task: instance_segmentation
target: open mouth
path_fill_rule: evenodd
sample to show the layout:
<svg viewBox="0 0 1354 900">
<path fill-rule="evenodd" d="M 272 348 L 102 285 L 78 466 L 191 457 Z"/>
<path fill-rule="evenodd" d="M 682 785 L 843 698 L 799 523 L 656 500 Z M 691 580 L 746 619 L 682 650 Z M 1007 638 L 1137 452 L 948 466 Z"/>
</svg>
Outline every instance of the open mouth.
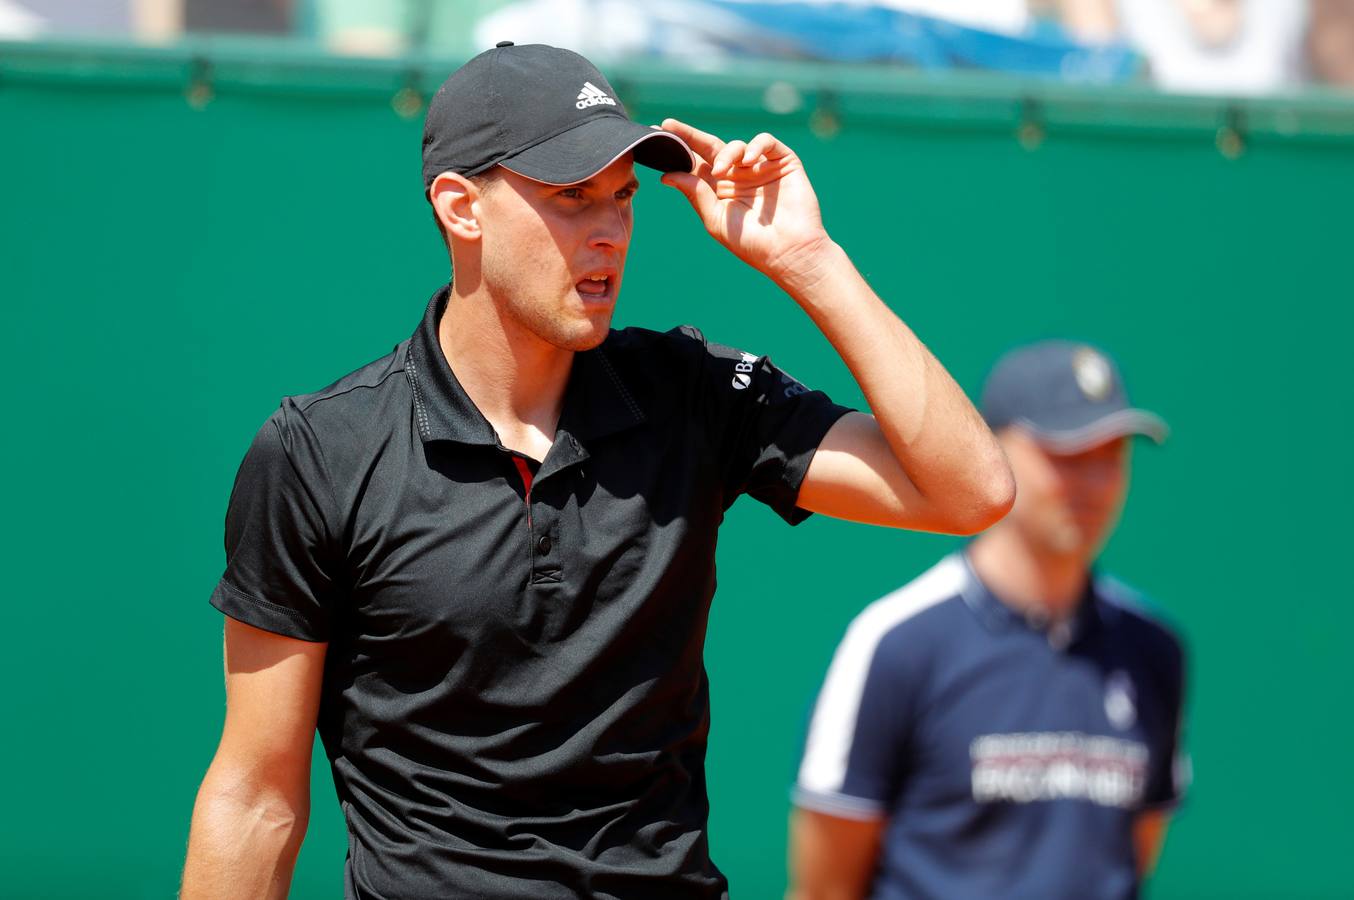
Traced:
<svg viewBox="0 0 1354 900">
<path fill-rule="evenodd" d="M 587 302 L 598 303 L 614 301 L 616 276 L 610 272 L 598 272 L 589 274 L 576 283 L 576 289 L 580 296 Z"/>
</svg>

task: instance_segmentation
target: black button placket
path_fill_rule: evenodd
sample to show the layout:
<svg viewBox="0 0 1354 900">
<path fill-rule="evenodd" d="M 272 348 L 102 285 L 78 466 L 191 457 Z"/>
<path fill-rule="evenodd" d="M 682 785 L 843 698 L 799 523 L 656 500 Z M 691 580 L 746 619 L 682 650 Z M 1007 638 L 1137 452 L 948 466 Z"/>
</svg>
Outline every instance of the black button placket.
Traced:
<svg viewBox="0 0 1354 900">
<path fill-rule="evenodd" d="M 564 577 L 563 557 L 565 549 L 559 529 L 560 514 L 576 481 L 568 476 L 572 469 L 588 458 L 587 451 L 576 438 L 561 429 L 533 481 L 531 489 L 527 496 L 528 510 L 528 541 L 532 562 L 530 582 L 534 585 L 561 583 Z"/>
</svg>

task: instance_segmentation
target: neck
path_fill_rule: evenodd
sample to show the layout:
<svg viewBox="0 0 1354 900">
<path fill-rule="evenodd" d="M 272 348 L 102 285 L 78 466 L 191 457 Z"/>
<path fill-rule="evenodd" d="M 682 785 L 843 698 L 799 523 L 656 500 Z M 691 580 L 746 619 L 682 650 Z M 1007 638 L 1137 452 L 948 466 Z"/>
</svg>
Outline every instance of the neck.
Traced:
<svg viewBox="0 0 1354 900">
<path fill-rule="evenodd" d="M 489 296 L 482 292 L 460 293 L 454 283 L 438 328 L 439 343 L 449 365 L 466 394 L 494 428 L 503 446 L 538 460 L 543 459 L 554 438 L 573 361 L 573 352 L 550 345 L 502 314 Z"/>
<path fill-rule="evenodd" d="M 971 544 L 968 553 L 970 562 L 981 580 L 1003 603 L 1024 613 L 1036 613 L 1055 621 L 1064 620 L 1075 612 L 1084 592 L 1088 576 L 1089 562 L 1080 555 L 1040 552 L 1011 527 L 999 526 L 985 533 Z"/>
</svg>

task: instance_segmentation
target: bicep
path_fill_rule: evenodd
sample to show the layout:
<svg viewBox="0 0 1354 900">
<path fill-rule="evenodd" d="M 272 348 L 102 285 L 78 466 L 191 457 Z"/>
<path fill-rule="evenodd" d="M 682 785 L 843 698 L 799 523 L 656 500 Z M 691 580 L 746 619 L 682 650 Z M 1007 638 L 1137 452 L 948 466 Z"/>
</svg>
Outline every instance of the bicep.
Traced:
<svg viewBox="0 0 1354 900">
<path fill-rule="evenodd" d="M 936 516 L 899 463 L 873 416 L 862 412 L 851 412 L 838 419 L 824 436 L 813 456 L 799 490 L 797 505 L 803 509 L 866 524 L 936 531 L 946 530 L 941 519 Z"/>
<path fill-rule="evenodd" d="M 854 900 L 865 895 L 876 865 L 881 837 L 886 821 L 883 816 L 858 819 L 848 819 L 798 807 L 792 814 L 790 841 L 790 865 L 791 887 L 788 896 L 794 900 Z"/>
<path fill-rule="evenodd" d="M 266 631 L 227 616 L 225 627 L 225 672 L 227 707 L 222 737 L 213 768 L 224 769 L 223 776 L 251 782 L 241 787 L 270 790 L 291 799 L 307 796 L 310 765 L 327 644 L 296 639 Z"/>
</svg>

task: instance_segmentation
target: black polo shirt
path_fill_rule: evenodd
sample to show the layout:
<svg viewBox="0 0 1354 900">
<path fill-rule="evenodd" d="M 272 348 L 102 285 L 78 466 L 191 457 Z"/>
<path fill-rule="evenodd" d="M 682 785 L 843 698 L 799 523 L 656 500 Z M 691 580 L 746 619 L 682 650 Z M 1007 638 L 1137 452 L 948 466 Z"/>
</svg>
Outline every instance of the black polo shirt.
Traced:
<svg viewBox="0 0 1354 900">
<path fill-rule="evenodd" d="M 350 833 L 345 885 L 348 898 L 555 897 L 717 897 L 728 893 L 724 878 L 708 857 L 704 763 L 710 709 L 702 651 L 715 574 L 716 534 L 725 512 L 742 492 L 765 502 L 793 525 L 808 515 L 794 505 L 800 483 L 821 437 L 846 410 L 788 377 L 767 360 L 707 342 L 696 329 L 613 331 L 600 348 L 575 355 L 554 444 L 527 487 L 517 461 L 459 385 L 440 350 L 436 329 L 449 292 L 435 294 L 416 333 L 393 352 L 314 394 L 287 398 L 256 435 L 236 479 L 226 520 L 227 568 L 211 599 L 226 614 L 262 629 L 329 645 L 318 725 Z"/>
</svg>

